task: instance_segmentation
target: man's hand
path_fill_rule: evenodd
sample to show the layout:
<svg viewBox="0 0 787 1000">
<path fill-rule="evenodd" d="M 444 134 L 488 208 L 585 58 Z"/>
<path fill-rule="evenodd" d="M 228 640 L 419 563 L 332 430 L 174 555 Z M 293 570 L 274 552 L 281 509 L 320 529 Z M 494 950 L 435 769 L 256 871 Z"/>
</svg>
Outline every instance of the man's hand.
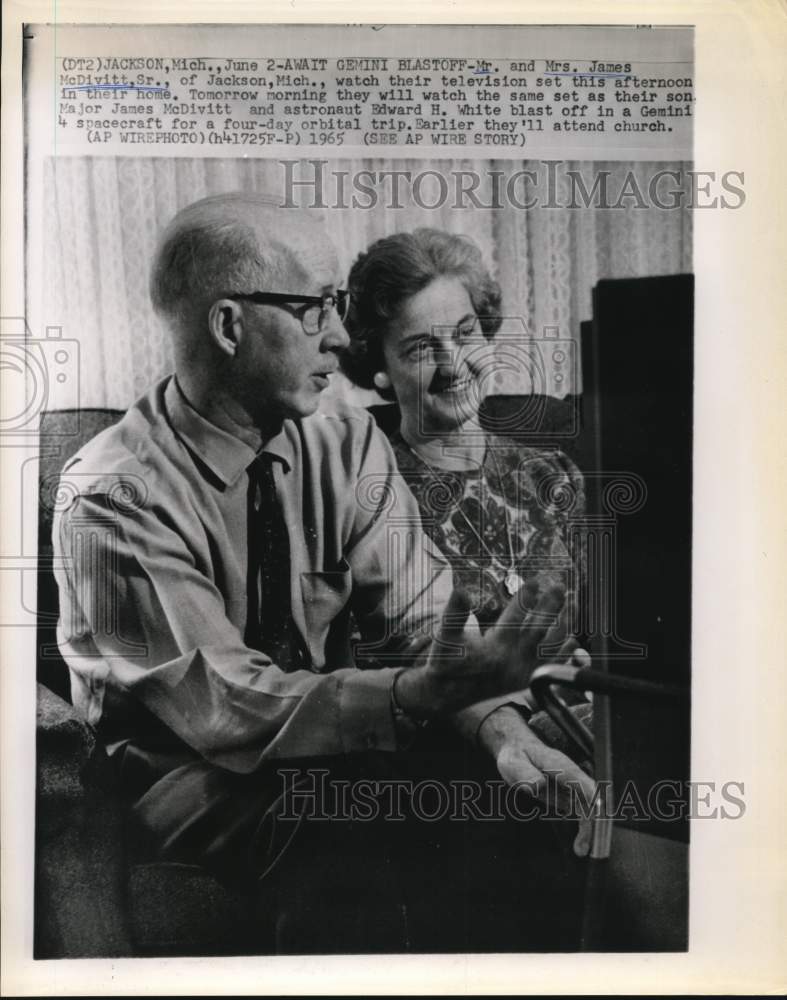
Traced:
<svg viewBox="0 0 787 1000">
<path fill-rule="evenodd" d="M 434 714 L 453 712 L 475 701 L 527 687 L 531 673 L 540 663 L 538 647 L 549 633 L 553 633 L 565 600 L 564 590 L 555 587 L 540 595 L 536 584 L 523 587 L 511 600 L 494 626 L 490 627 L 482 637 L 477 631 L 466 628 L 469 610 L 465 597 L 458 591 L 453 592 L 442 621 L 438 638 L 432 644 L 425 664 L 405 670 L 397 677 L 395 697 L 399 706 L 413 717 L 427 717 Z"/>
<path fill-rule="evenodd" d="M 559 816 L 579 818 L 579 830 L 574 842 L 574 853 L 581 857 L 588 855 L 591 842 L 591 820 L 587 818 L 588 810 L 575 816 L 578 801 L 584 800 L 585 806 L 592 801 L 596 787 L 594 782 L 582 769 L 563 753 L 543 743 L 527 724 L 514 707 L 505 706 L 498 709 L 486 718 L 479 729 L 478 737 L 481 744 L 494 758 L 501 777 L 511 786 L 520 786 Z"/>
</svg>

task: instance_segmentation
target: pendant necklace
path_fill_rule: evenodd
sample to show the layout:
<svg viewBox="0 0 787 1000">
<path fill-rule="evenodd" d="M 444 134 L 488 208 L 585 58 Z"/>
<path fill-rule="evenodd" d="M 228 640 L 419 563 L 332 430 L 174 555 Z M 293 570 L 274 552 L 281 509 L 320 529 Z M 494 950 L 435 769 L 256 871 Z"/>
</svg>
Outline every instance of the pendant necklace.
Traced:
<svg viewBox="0 0 787 1000">
<path fill-rule="evenodd" d="M 495 465 L 495 469 L 501 489 L 501 501 L 504 513 L 506 526 L 506 535 L 509 551 L 510 562 L 508 571 L 504 579 L 504 585 L 509 595 L 513 596 L 521 589 L 525 582 L 521 575 L 516 571 L 516 567 L 507 506 L 502 486 L 502 478 L 496 456 L 493 448 L 490 453 Z"/>
<path fill-rule="evenodd" d="M 509 596 L 513 596 L 521 589 L 525 582 L 523 578 L 516 570 L 516 562 L 514 554 L 507 506 L 504 495 L 501 501 L 503 510 L 506 530 L 506 540 L 509 553 L 509 565 L 503 580 L 504 587 Z M 460 501 L 457 505 L 456 509 L 478 540 L 481 547 L 493 561 L 499 561 L 495 555 L 491 552 L 469 517 L 463 509 Z M 431 465 L 409 442 L 405 441 L 409 449 L 416 458 L 424 464 L 432 476 L 439 479 L 440 475 Z M 492 450 L 492 457 L 495 464 L 498 480 L 502 482 L 499 466 Z M 443 470 L 444 474 L 451 470 Z"/>
</svg>

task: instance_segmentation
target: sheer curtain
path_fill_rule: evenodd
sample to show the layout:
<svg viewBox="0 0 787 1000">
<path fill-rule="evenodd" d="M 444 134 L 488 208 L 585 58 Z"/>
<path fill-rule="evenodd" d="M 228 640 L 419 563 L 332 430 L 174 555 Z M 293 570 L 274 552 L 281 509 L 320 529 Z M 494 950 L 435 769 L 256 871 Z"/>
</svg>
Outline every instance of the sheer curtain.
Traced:
<svg viewBox="0 0 787 1000">
<path fill-rule="evenodd" d="M 43 287 L 28 287 L 28 298 L 45 325 L 63 327 L 63 334 L 80 342 L 81 405 L 125 408 L 152 383 L 172 369 L 168 335 L 151 310 L 147 289 L 148 274 L 158 232 L 178 209 L 203 196 L 236 190 L 283 194 L 283 168 L 279 161 L 256 159 L 115 158 L 53 158 L 45 165 L 43 259 L 28 272 L 43 275 Z M 403 194 L 400 209 L 382 203 L 370 209 L 331 208 L 322 212 L 346 273 L 355 256 L 377 237 L 426 224 L 473 237 L 503 288 L 504 315 L 513 319 L 504 329 L 506 337 L 539 344 L 545 333 L 578 344 L 579 323 L 591 315 L 591 289 L 600 278 L 670 274 L 691 271 L 691 213 L 682 209 L 660 209 L 634 198 L 620 199 L 617 207 L 454 207 L 453 196 L 435 209 L 421 208 Z M 570 171 L 581 174 L 589 191 L 599 170 L 609 171 L 609 191 L 619 191 L 630 172 L 644 192 L 656 170 L 680 170 L 682 164 L 564 162 L 553 166 L 558 205 L 571 205 Z M 400 169 L 413 172 L 472 170 L 513 172 L 545 166 L 521 161 L 363 160 L 329 161 L 328 171 Z M 533 388 L 532 373 L 501 364 L 495 391 L 523 392 Z M 359 393 L 338 380 L 331 391 L 365 405 L 374 394 Z M 558 388 L 547 380 L 557 394 L 580 387 L 570 379 Z M 518 187 L 516 196 L 524 203 L 527 189 Z M 324 197 L 331 204 L 331 188 Z"/>
</svg>

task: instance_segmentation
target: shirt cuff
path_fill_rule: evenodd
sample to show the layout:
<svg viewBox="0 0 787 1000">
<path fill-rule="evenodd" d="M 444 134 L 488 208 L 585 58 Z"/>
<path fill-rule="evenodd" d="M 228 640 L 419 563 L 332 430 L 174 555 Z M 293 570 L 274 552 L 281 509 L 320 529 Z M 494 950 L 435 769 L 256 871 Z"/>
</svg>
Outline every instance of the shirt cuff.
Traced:
<svg viewBox="0 0 787 1000">
<path fill-rule="evenodd" d="M 490 698 L 470 705 L 456 713 L 453 717 L 456 728 L 463 737 L 476 745 L 481 727 L 488 717 L 500 708 L 509 705 L 519 710 L 524 709 L 529 717 L 535 711 L 529 689 Z"/>
<path fill-rule="evenodd" d="M 399 748 L 391 705 L 391 689 L 397 670 L 393 668 L 381 668 L 372 670 L 353 670 L 343 679 L 340 697 L 340 723 L 343 747 L 345 753 L 362 752 L 372 750 L 395 751 Z"/>
</svg>

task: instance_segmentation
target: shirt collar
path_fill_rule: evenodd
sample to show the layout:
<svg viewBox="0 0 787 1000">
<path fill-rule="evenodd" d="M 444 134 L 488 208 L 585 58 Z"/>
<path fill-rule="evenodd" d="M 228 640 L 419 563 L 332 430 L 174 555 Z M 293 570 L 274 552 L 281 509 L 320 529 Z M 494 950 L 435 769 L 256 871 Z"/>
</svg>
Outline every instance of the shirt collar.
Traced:
<svg viewBox="0 0 787 1000">
<path fill-rule="evenodd" d="M 172 426 L 178 435 L 225 486 L 232 485 L 247 470 L 259 453 L 269 453 L 283 461 L 287 468 L 291 467 L 293 449 L 285 427 L 257 452 L 249 444 L 205 419 L 189 403 L 173 375 L 165 390 L 165 404 Z"/>
<path fill-rule="evenodd" d="M 261 453 L 269 454 L 282 461 L 286 470 L 292 469 L 294 457 L 293 437 L 294 421 L 289 420 L 285 420 L 281 430 L 262 447 Z"/>
</svg>

